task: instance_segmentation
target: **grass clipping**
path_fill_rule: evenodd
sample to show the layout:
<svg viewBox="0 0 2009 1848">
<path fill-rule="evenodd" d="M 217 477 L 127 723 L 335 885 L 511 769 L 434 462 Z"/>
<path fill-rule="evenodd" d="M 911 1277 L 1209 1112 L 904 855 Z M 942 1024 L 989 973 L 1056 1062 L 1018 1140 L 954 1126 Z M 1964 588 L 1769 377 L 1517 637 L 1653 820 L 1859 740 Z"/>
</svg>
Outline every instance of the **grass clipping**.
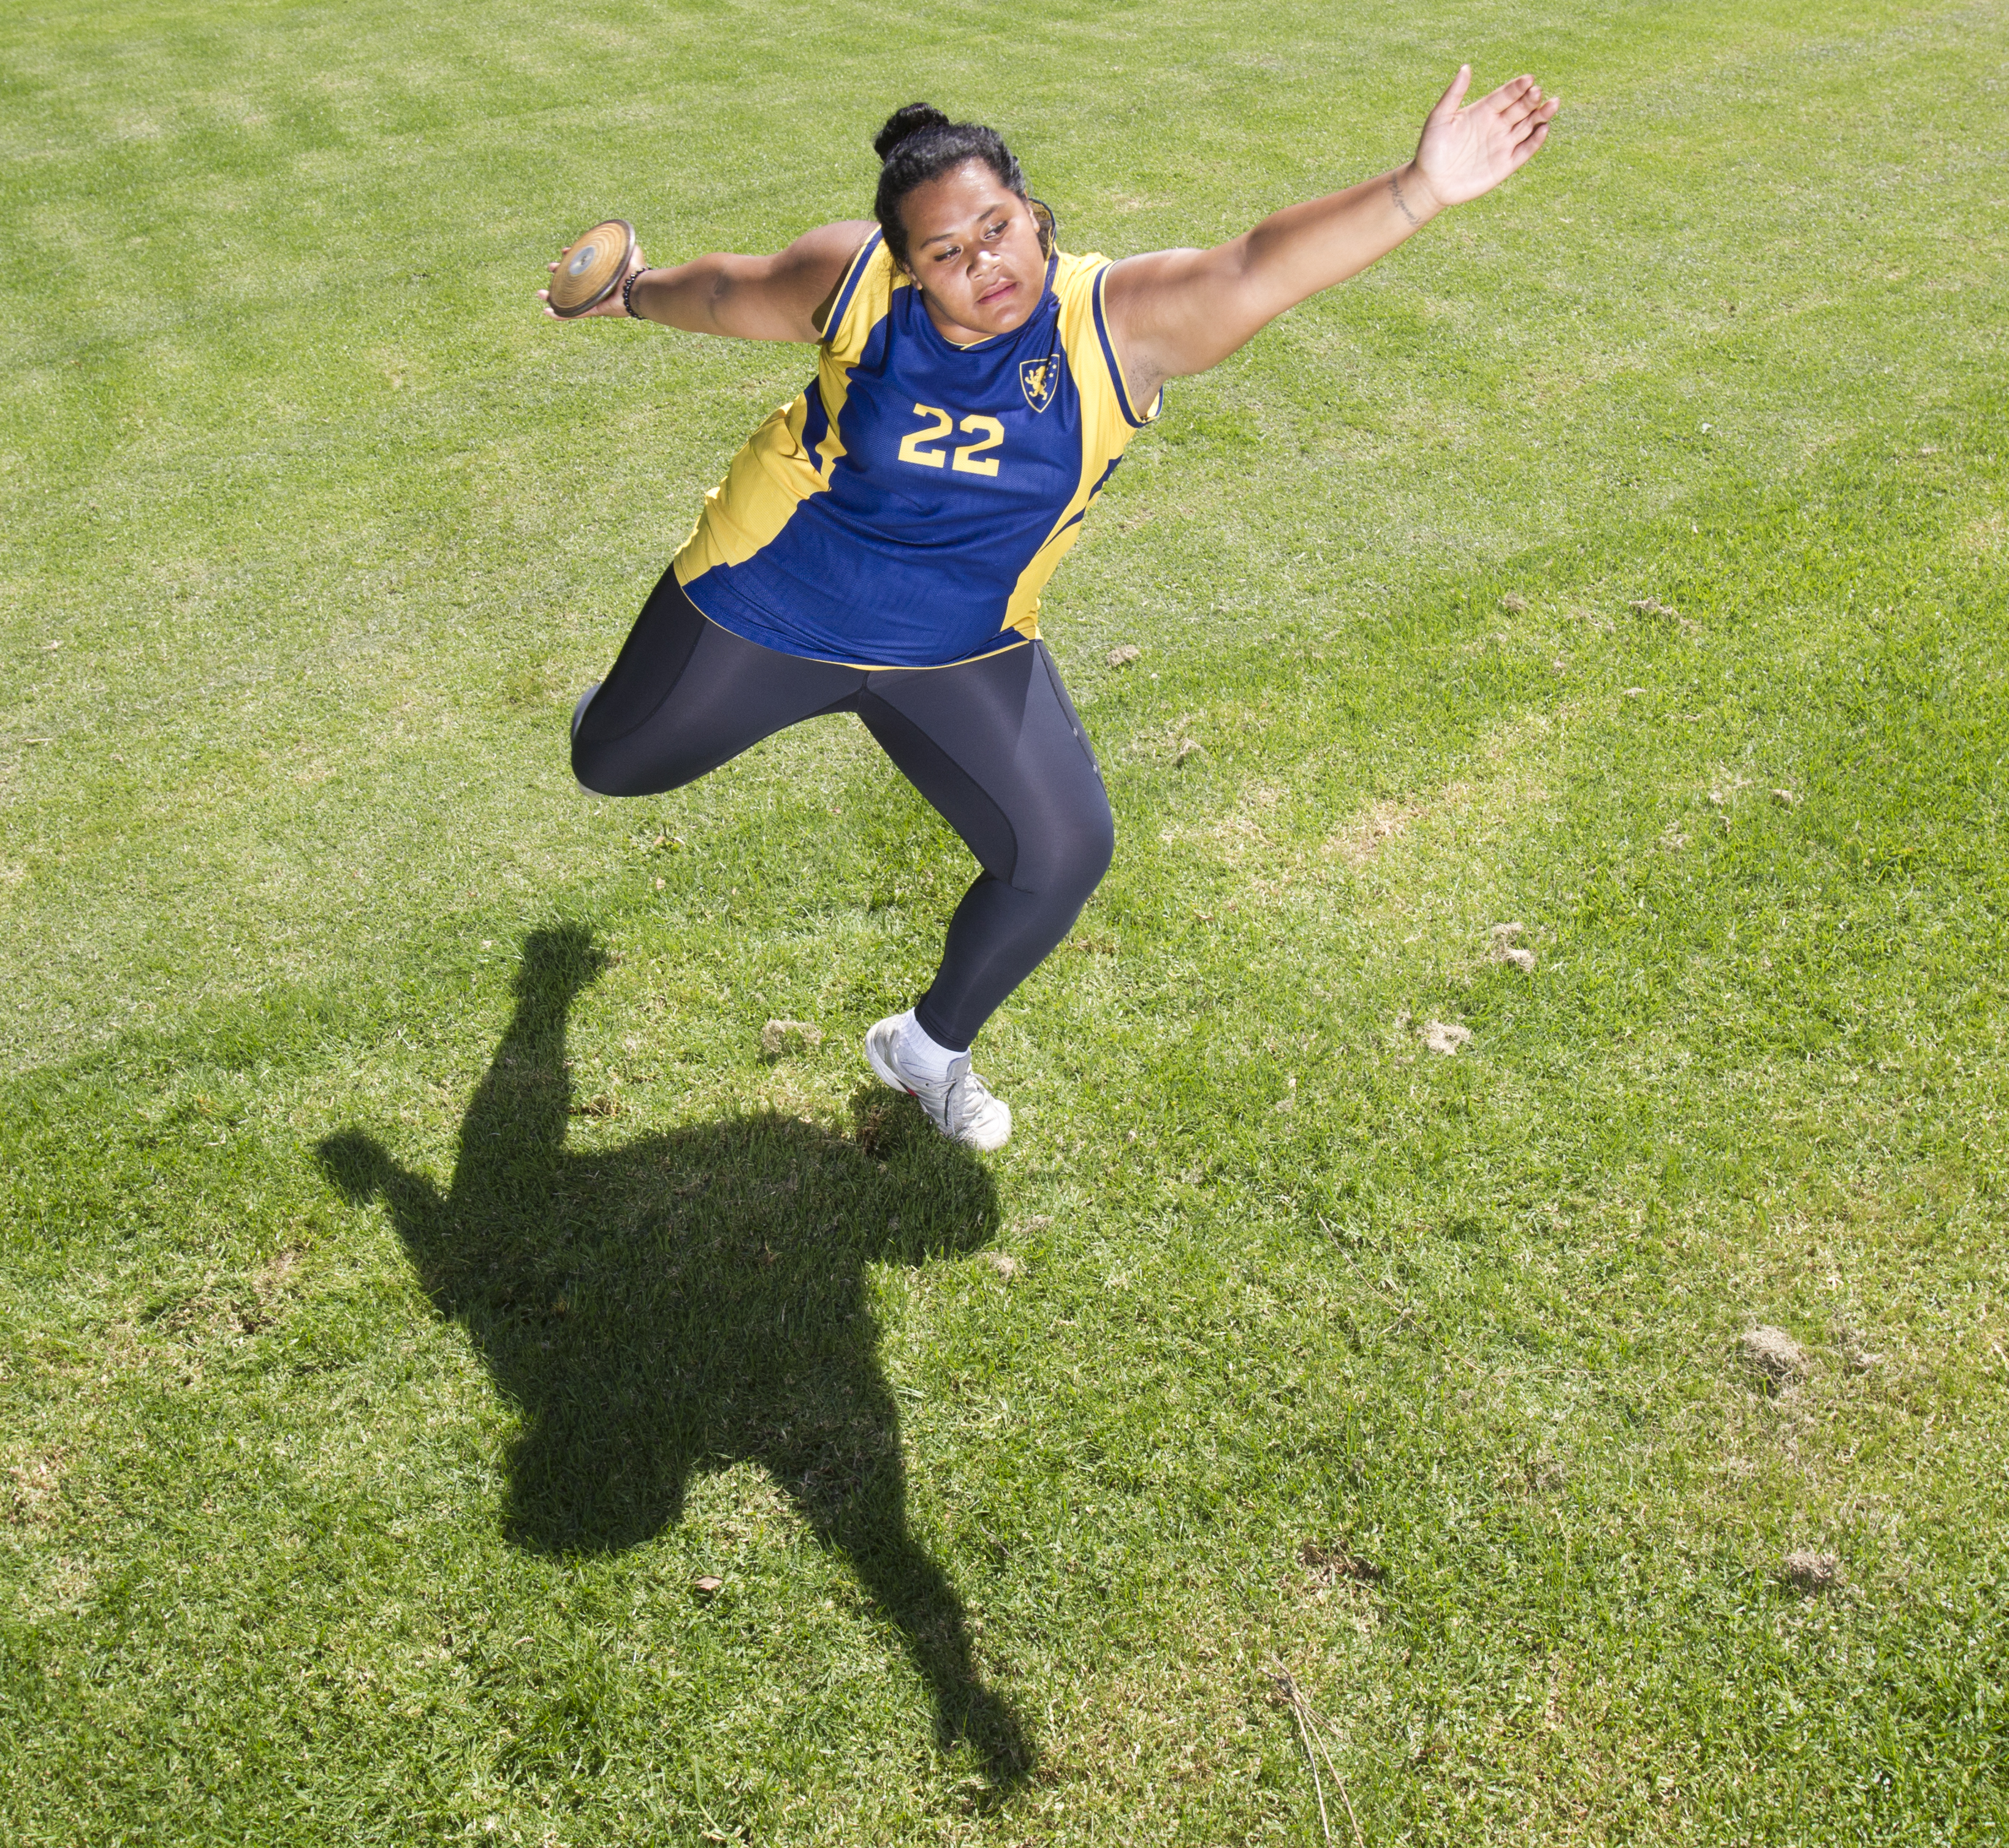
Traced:
<svg viewBox="0 0 2009 1848">
<path fill-rule="evenodd" d="M 1281 1701 L 1292 1714 L 1306 1758 L 1312 1773 L 1323 1839 L 1329 1844 L 1334 1839 L 1320 1772 L 1320 1760 L 1331 1775 L 1350 1822 L 1355 1848 L 1365 1848 L 1365 1839 L 1344 1780 L 1334 1765 L 1324 1743 L 1324 1733 L 1330 1724 L 1320 1716 L 1288 1670 L 1277 1662 L 1269 1672 Z"/>
</svg>

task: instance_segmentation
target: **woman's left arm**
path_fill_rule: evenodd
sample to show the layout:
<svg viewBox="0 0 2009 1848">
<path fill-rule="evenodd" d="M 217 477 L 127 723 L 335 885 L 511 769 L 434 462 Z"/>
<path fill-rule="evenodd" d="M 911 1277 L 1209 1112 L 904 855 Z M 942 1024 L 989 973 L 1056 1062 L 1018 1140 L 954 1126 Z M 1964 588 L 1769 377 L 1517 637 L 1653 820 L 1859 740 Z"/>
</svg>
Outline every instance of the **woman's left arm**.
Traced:
<svg viewBox="0 0 2009 1848">
<path fill-rule="evenodd" d="M 1479 197 L 1508 178 L 1540 150 L 1559 104 L 1527 76 L 1518 76 L 1469 107 L 1460 107 L 1472 75 L 1465 65 L 1427 117 L 1415 157 L 1405 166 L 1337 193 L 1281 210 L 1235 239 L 1209 250 L 1171 250 L 1124 260 L 1111 267 L 1104 296 L 1132 403 L 1149 404 L 1167 379 L 1204 371 L 1239 349 L 1263 326 L 1294 305 L 1369 267 L 1444 208 Z"/>
</svg>

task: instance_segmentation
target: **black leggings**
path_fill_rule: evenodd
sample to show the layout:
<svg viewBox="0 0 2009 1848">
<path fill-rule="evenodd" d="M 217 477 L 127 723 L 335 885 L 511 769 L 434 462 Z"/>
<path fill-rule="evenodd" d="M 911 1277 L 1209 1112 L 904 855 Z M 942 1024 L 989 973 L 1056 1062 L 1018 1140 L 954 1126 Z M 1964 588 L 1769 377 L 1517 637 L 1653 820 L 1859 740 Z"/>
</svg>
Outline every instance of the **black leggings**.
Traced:
<svg viewBox="0 0 2009 1848">
<path fill-rule="evenodd" d="M 1093 756 L 1047 648 L 1037 641 L 951 667 L 915 669 L 851 667 L 779 653 L 739 637 L 707 620 L 667 573 L 646 605 L 609 676 L 588 704 L 572 741 L 573 771 L 587 789 L 612 796 L 658 793 L 693 782 L 771 734 L 811 716 L 856 712 L 894 763 L 958 834 L 983 868 L 957 906 L 934 982 L 915 1009 L 920 1023 L 940 1045 L 964 1051 L 988 1016 L 1065 936 L 1108 867 L 1114 848 L 1113 817 Z"/>
</svg>

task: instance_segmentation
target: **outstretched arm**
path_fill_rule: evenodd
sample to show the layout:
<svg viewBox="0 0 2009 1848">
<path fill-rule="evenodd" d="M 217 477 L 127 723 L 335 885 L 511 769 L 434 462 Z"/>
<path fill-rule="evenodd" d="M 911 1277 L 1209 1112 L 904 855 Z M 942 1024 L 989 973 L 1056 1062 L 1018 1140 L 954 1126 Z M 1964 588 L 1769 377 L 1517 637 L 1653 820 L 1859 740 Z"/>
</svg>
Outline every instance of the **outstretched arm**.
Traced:
<svg viewBox="0 0 2009 1848">
<path fill-rule="evenodd" d="M 755 339 L 813 342 L 823 332 L 820 314 L 841 282 L 846 267 L 874 227 L 867 222 L 844 222 L 824 225 L 804 234 L 779 253 L 764 257 L 712 254 L 671 268 L 650 268 L 637 248 L 630 270 L 644 272 L 632 289 L 631 299 L 636 313 L 645 318 L 688 332 Z M 618 290 L 587 314 L 622 316 L 625 311 Z"/>
<path fill-rule="evenodd" d="M 1111 268 L 1104 298 L 1133 403 L 1149 404 L 1166 379 L 1206 371 L 1238 349 L 1270 321 L 1299 302 L 1360 271 L 1393 249 L 1441 209 L 1479 197 L 1508 178 L 1540 150 L 1559 104 L 1526 75 L 1517 77 L 1469 107 L 1461 107 L 1472 74 L 1465 65 L 1427 116 L 1416 155 L 1406 165 L 1339 193 L 1280 211 L 1240 236 L 1210 250 L 1171 250 L 1125 260 Z"/>
</svg>

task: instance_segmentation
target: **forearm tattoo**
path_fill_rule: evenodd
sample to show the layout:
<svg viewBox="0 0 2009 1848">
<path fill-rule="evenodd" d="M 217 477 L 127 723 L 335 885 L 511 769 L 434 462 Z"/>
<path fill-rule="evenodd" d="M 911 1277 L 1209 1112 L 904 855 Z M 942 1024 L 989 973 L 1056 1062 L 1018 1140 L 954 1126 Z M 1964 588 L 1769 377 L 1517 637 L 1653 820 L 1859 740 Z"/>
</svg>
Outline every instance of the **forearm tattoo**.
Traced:
<svg viewBox="0 0 2009 1848">
<path fill-rule="evenodd" d="M 1397 175 L 1391 173 L 1389 178 L 1389 185 L 1392 199 L 1398 210 L 1412 226 L 1419 225 L 1422 221 L 1411 208 L 1405 197 Z"/>
</svg>

